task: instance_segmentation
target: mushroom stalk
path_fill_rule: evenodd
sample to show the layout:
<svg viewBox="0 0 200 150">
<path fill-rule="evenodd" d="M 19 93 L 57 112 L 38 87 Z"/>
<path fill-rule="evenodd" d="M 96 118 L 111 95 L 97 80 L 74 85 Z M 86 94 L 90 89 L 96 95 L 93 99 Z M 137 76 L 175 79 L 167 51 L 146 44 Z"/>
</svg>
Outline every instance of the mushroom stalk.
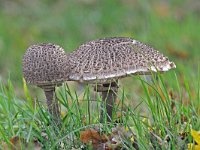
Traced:
<svg viewBox="0 0 200 150">
<path fill-rule="evenodd" d="M 118 86 L 116 82 L 114 82 L 107 84 L 103 84 L 103 87 L 100 89 L 98 89 L 99 93 L 101 90 L 102 94 L 102 109 L 104 105 L 106 102 L 106 107 L 107 121 L 110 122 L 112 121 L 112 114 L 113 108 L 117 95 L 116 95 L 118 91 Z M 103 110 L 101 110 L 100 122 L 103 122 L 103 114 L 104 114 Z"/>
<path fill-rule="evenodd" d="M 60 121 L 60 110 L 58 102 L 56 98 L 55 91 L 55 87 L 51 87 L 53 88 L 44 89 L 45 94 L 47 102 L 48 110 L 49 112 L 52 116 L 56 123 L 59 123 Z"/>
</svg>

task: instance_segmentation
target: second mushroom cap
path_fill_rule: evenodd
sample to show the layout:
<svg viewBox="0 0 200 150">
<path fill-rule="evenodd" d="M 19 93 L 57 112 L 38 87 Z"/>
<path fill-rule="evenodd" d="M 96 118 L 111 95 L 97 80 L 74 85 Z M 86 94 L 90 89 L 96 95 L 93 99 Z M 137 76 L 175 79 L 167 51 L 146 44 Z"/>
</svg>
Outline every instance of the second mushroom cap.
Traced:
<svg viewBox="0 0 200 150">
<path fill-rule="evenodd" d="M 111 82 L 116 79 L 132 74 L 151 74 L 151 72 L 164 72 L 176 67 L 174 63 L 172 62 L 165 56 L 153 48 L 133 39 L 124 37 L 115 37 L 113 38 L 107 38 L 95 40 L 83 44 L 77 49 L 72 53 L 70 54 L 70 58 L 69 63 L 71 67 L 71 73 L 68 79 L 82 82 L 86 82 L 95 83 L 98 79 L 98 83 L 106 83 Z"/>
</svg>

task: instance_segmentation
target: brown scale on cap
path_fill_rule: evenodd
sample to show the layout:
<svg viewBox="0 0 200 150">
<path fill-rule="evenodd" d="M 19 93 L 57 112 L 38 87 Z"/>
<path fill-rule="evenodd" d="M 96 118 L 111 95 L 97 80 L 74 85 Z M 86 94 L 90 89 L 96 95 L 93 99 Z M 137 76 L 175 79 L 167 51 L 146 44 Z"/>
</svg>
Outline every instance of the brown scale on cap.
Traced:
<svg viewBox="0 0 200 150">
<path fill-rule="evenodd" d="M 167 57 L 151 47 L 130 38 L 107 38 L 103 39 L 100 39 L 88 42 L 82 45 L 75 51 L 70 55 L 71 74 L 69 78 L 72 80 L 76 80 L 84 82 L 92 82 L 96 83 L 96 81 L 103 83 L 110 82 L 111 80 L 126 76 L 132 74 L 151 74 L 151 72 L 164 72 L 176 67 L 174 63 L 169 61 Z"/>
<path fill-rule="evenodd" d="M 60 46 L 50 43 L 43 43 L 41 44 L 33 45 L 28 48 L 23 58 L 23 71 L 24 77 L 28 84 L 29 83 L 34 84 L 42 87 L 43 86 L 54 85 L 58 85 L 60 84 L 67 79 L 67 75 L 66 71 L 68 67 L 65 62 L 67 58 L 67 56 L 64 51 Z"/>
</svg>

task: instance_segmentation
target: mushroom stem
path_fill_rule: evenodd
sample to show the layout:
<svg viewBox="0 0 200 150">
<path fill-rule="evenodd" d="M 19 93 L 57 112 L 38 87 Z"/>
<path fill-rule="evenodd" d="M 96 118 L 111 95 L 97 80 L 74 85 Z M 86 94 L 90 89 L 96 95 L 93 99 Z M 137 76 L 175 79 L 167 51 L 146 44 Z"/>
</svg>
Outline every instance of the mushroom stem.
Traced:
<svg viewBox="0 0 200 150">
<path fill-rule="evenodd" d="M 103 83 L 103 88 L 101 89 L 102 95 L 102 109 L 103 107 L 106 102 L 106 106 L 107 120 L 109 122 L 111 122 L 112 118 L 112 114 L 113 108 L 117 95 L 116 95 L 118 91 L 118 87 L 117 82 L 110 82 L 112 83 L 104 84 Z M 103 110 L 101 110 L 100 122 L 103 122 L 103 117 L 104 113 Z M 98 90 L 99 92 L 101 91 L 99 90 Z"/>
<path fill-rule="evenodd" d="M 55 87 L 50 87 L 52 88 L 44 89 L 44 90 L 47 101 L 48 110 L 49 112 L 52 116 L 56 123 L 60 123 L 60 111 L 59 106 L 55 93 Z"/>
</svg>

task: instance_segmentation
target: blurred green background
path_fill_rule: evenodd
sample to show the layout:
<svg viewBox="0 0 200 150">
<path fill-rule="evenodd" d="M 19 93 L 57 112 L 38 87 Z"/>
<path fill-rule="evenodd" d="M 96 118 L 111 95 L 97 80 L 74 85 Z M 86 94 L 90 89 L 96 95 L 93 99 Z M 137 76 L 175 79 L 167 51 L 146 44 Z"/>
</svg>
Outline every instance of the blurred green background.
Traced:
<svg viewBox="0 0 200 150">
<path fill-rule="evenodd" d="M 177 68 L 176 70 L 178 77 L 182 78 L 183 74 L 190 80 L 192 78 L 196 79 L 198 72 L 198 67 L 200 60 L 199 44 L 200 40 L 200 0 L 56 0 L 0 0 L 0 79 L 4 82 L 10 78 L 14 85 L 19 95 L 22 87 L 22 75 L 21 62 L 24 52 L 31 44 L 45 42 L 52 42 L 61 45 L 66 51 L 71 52 L 81 44 L 87 41 L 97 38 L 119 36 L 127 36 L 148 44 L 161 51 L 177 64 Z"/>
</svg>

